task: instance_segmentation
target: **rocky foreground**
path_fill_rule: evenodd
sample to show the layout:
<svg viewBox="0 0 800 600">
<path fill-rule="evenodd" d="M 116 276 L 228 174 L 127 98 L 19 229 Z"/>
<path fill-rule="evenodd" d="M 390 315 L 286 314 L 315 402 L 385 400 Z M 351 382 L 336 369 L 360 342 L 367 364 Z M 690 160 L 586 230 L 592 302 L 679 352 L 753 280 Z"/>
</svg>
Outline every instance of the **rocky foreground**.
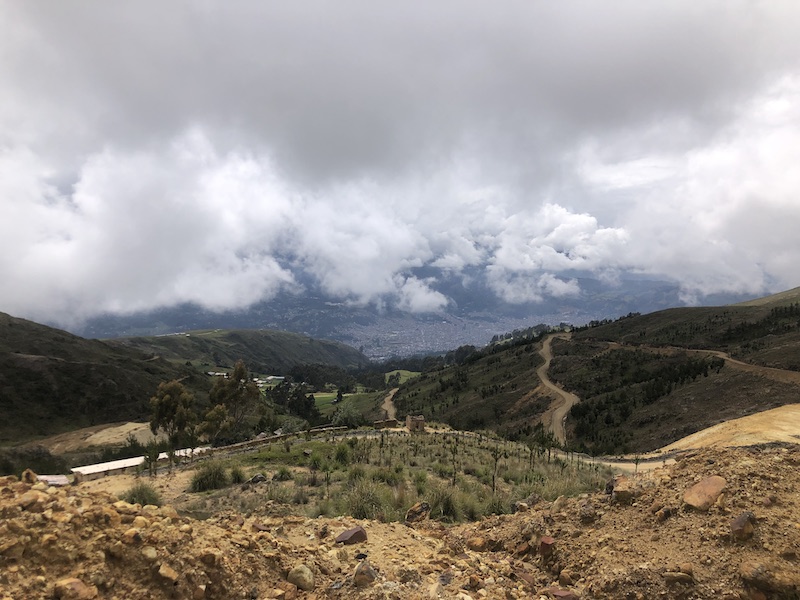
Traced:
<svg viewBox="0 0 800 600">
<path fill-rule="evenodd" d="M 682 458 L 675 465 L 634 476 L 620 476 L 596 494 L 547 502 L 531 498 L 517 506 L 517 514 L 493 517 L 465 525 L 449 526 L 427 520 L 424 505 L 409 513 L 410 524 L 358 521 L 348 518 L 258 517 L 227 513 L 201 522 L 181 515 L 171 507 L 131 505 L 107 494 L 87 491 L 80 486 L 49 488 L 27 472 L 22 481 L 0 477 L 0 599 L 121 599 L 179 598 L 194 599 L 430 598 L 491 599 L 539 598 L 626 599 L 676 598 L 743 599 L 800 599 L 800 446 L 702 451 Z"/>
</svg>

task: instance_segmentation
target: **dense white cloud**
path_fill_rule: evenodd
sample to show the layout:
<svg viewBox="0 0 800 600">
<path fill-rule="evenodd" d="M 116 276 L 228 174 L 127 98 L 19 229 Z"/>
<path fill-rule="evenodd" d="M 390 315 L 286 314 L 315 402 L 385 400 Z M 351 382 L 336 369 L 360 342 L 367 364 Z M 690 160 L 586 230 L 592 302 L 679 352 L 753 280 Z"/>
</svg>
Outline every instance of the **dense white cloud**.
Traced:
<svg viewBox="0 0 800 600">
<path fill-rule="evenodd" d="M 360 2 L 284 4 L 203 2 L 55 5 L 4 2 L 0 22 L 0 171 L 0 311 L 67 323 L 101 312 L 127 312 L 191 301 L 215 310 L 240 308 L 284 290 L 300 293 L 310 285 L 345 301 L 424 312 L 445 310 L 452 302 L 438 288 L 435 274 L 478 273 L 502 301 L 516 303 L 581 294 L 576 277 L 587 272 L 609 280 L 633 273 L 679 281 L 688 302 L 719 291 L 758 293 L 799 285 L 800 240 L 793 230 L 800 221 L 800 36 L 800 9 L 791 0 L 646 3 L 617 0 L 598 6 L 593 2 L 534 3 L 509 0 L 489 9 L 479 2 L 446 2 L 428 6 Z"/>
</svg>

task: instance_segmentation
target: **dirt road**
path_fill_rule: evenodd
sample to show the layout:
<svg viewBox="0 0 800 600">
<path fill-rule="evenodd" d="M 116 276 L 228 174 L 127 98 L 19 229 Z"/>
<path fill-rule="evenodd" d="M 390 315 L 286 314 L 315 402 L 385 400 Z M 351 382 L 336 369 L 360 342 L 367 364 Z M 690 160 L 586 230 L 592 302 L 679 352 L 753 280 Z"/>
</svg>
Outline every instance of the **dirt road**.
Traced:
<svg viewBox="0 0 800 600">
<path fill-rule="evenodd" d="M 556 394 L 557 398 L 551 405 L 547 412 L 550 418 L 548 427 L 558 442 L 564 445 L 566 438 L 564 424 L 567 414 L 571 407 L 581 401 L 576 395 L 565 391 L 551 381 L 547 374 L 552 358 L 551 342 L 554 338 L 569 339 L 572 334 L 566 333 L 550 334 L 544 341 L 540 353 L 545 362 L 537 370 L 537 374 L 544 386 Z"/>
<path fill-rule="evenodd" d="M 661 461 L 660 454 L 709 447 L 720 447 L 743 446 L 774 442 L 800 443 L 800 403 L 772 409 L 716 425 L 681 439 L 657 451 L 641 457 L 642 461 L 638 468 L 648 468 L 648 461 Z M 551 343 L 554 338 L 569 339 L 569 334 L 552 334 L 545 339 L 540 353 L 546 362 L 537 370 L 537 374 L 545 387 L 558 396 L 545 414 L 544 421 L 557 440 L 563 444 L 565 440 L 564 422 L 569 409 L 580 400 L 577 396 L 563 390 L 549 379 L 547 373 L 552 357 Z M 791 371 L 754 365 L 732 358 L 724 352 L 709 350 L 687 350 L 692 352 L 721 357 L 733 368 L 754 373 L 769 379 L 783 383 L 800 384 L 800 372 Z M 624 468 L 633 468 L 634 463 L 602 462 Z M 657 352 L 686 351 L 681 349 L 647 348 Z"/>
<path fill-rule="evenodd" d="M 393 398 L 399 388 L 393 388 L 388 394 L 385 398 L 380 408 L 385 411 L 387 420 L 392 419 L 396 419 L 397 412 L 395 406 L 393 402 Z"/>
</svg>

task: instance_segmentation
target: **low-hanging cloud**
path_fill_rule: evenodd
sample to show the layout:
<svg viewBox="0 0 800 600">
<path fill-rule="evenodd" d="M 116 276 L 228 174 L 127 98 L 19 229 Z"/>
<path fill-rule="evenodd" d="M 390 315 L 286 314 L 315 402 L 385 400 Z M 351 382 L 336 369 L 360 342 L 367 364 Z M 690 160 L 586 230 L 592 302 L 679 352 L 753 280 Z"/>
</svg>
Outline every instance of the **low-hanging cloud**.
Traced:
<svg viewBox="0 0 800 600">
<path fill-rule="evenodd" d="M 624 2 L 548 4 L 508 1 L 502 10 L 486 10 L 478 3 L 443 3 L 427 8 L 347 2 L 298 5 L 142 2 L 126 6 L 8 4 L 0 17 L 0 77 L 7 91 L 0 100 L 0 311 L 67 324 L 103 312 L 126 313 L 189 302 L 217 311 L 242 308 L 285 291 L 304 294 L 316 290 L 342 301 L 417 312 L 441 312 L 453 304 L 438 285 L 444 276 L 480 276 L 501 302 L 525 303 L 580 294 L 579 277 L 590 273 L 610 281 L 632 274 L 677 281 L 688 302 L 716 292 L 760 293 L 800 285 L 796 269 L 800 246 L 792 227 L 800 221 L 800 177 L 794 163 L 800 147 L 800 11 L 793 2 L 726 2 L 650 4 Z"/>
</svg>

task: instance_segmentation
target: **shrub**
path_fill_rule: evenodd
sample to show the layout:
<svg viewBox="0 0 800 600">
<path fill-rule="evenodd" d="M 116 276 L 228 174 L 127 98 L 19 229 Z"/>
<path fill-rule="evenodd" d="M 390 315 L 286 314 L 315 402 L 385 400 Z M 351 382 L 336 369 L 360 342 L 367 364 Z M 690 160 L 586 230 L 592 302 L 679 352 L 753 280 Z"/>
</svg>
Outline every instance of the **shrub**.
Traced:
<svg viewBox="0 0 800 600">
<path fill-rule="evenodd" d="M 243 483 L 246 479 L 243 469 L 239 465 L 233 466 L 230 470 L 230 479 L 231 483 L 235 484 L 239 484 Z"/>
<path fill-rule="evenodd" d="M 280 504 L 288 504 L 292 496 L 290 489 L 282 485 L 269 485 L 266 496 L 268 501 L 270 500 Z"/>
<path fill-rule="evenodd" d="M 351 483 L 365 478 L 366 474 L 364 467 L 357 465 L 353 465 L 348 472 L 348 481 Z"/>
<path fill-rule="evenodd" d="M 339 444 L 336 448 L 334 456 L 334 460 L 338 463 L 343 466 L 349 465 L 351 461 L 351 450 L 349 446 L 345 444 Z"/>
<path fill-rule="evenodd" d="M 323 462 L 322 458 L 317 452 L 313 452 L 309 458 L 308 466 L 311 471 L 317 471 L 321 469 Z"/>
<path fill-rule="evenodd" d="M 486 506 L 486 513 L 496 515 L 505 514 L 508 512 L 507 503 L 501 498 L 497 496 L 493 496 L 489 501 Z"/>
<path fill-rule="evenodd" d="M 425 494 L 427 487 L 427 472 L 423 470 L 415 472 L 414 478 L 414 482 L 417 493 L 417 495 L 422 496 Z"/>
<path fill-rule="evenodd" d="M 292 479 L 292 474 L 290 470 L 285 466 L 281 466 L 278 470 L 273 477 L 273 480 L 280 481 L 288 481 Z"/>
<path fill-rule="evenodd" d="M 309 500 L 308 492 L 302 487 L 297 487 L 294 492 L 292 500 L 293 504 L 308 504 Z"/>
<path fill-rule="evenodd" d="M 430 497 L 431 515 L 436 515 L 446 521 L 457 521 L 459 517 L 460 513 L 453 488 L 447 486 L 439 485 L 431 490 Z"/>
<path fill-rule="evenodd" d="M 191 480 L 190 489 L 193 492 L 201 492 L 226 487 L 230 483 L 228 475 L 222 463 L 215 461 L 209 461 L 201 465 Z"/>
<path fill-rule="evenodd" d="M 470 521 L 478 521 L 484 516 L 480 506 L 475 497 L 469 494 L 461 494 L 460 497 L 461 511 L 464 519 Z"/>
<path fill-rule="evenodd" d="M 403 478 L 401 474 L 386 468 L 381 468 L 373 471 L 372 474 L 372 479 L 377 482 L 382 482 L 390 486 L 396 486 L 402 482 Z"/>
<path fill-rule="evenodd" d="M 131 504 L 152 505 L 161 506 L 162 500 L 158 491 L 150 484 L 143 482 L 138 482 L 122 494 L 122 499 Z"/>
<path fill-rule="evenodd" d="M 364 479 L 359 479 L 346 496 L 346 503 L 348 511 L 354 518 L 361 519 L 377 519 L 382 513 L 381 506 L 382 502 L 376 485 L 371 481 Z"/>
</svg>

